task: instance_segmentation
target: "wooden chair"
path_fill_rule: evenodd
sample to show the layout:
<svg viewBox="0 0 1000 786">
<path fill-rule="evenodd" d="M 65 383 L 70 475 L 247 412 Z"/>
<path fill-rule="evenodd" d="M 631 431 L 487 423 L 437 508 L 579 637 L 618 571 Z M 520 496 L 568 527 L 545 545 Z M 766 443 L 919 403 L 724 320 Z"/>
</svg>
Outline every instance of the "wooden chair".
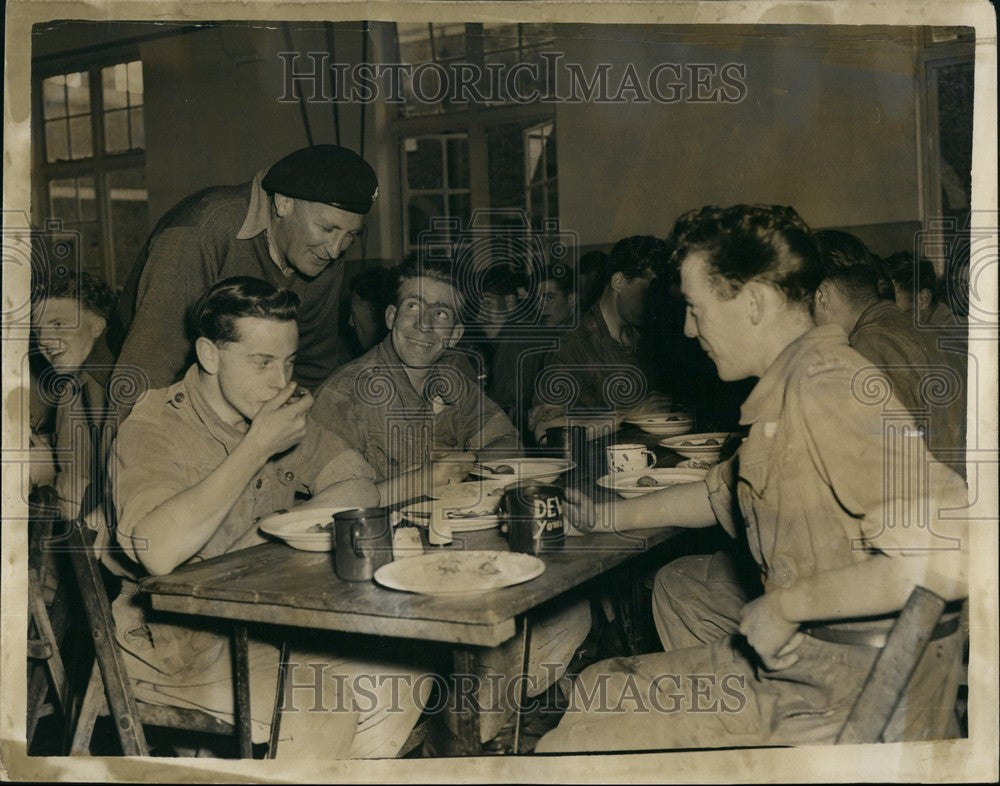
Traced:
<svg viewBox="0 0 1000 786">
<path fill-rule="evenodd" d="M 146 756 L 150 753 L 143 727 L 151 726 L 198 732 L 236 738 L 236 727 L 198 710 L 146 704 L 135 699 L 115 635 L 115 625 L 99 564 L 93 553 L 93 533 L 83 525 L 72 526 L 67 543 L 69 554 L 95 651 L 95 664 L 83 700 L 70 751 L 73 755 L 87 755 L 96 720 L 100 715 L 111 715 L 124 755 Z"/>
<path fill-rule="evenodd" d="M 889 634 L 885 645 L 879 654 L 856 702 L 837 739 L 838 744 L 856 744 L 881 742 L 884 733 L 906 690 L 913 675 L 944 612 L 946 602 L 934 593 L 919 586 L 914 589 Z"/>
<path fill-rule="evenodd" d="M 45 601 L 48 567 L 45 548 L 51 537 L 57 515 L 53 489 L 48 487 L 49 494 L 41 494 L 39 499 L 32 504 L 32 515 L 29 521 L 28 586 L 29 622 L 27 644 L 28 672 L 27 695 L 26 741 L 30 748 L 40 718 L 55 714 L 65 717 L 66 711 L 67 677 L 59 646 L 68 621 L 65 600 L 65 587 L 59 584 L 50 604 Z M 45 701 L 50 694 L 53 700 Z"/>
</svg>

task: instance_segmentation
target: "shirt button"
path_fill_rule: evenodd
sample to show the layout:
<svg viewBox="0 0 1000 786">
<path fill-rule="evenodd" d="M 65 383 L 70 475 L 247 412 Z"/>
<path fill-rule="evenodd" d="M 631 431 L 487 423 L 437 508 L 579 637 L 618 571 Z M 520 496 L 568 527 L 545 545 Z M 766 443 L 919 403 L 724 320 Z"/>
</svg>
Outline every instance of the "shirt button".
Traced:
<svg viewBox="0 0 1000 786">
<path fill-rule="evenodd" d="M 185 400 L 185 394 L 182 392 L 178 392 L 174 397 L 174 401 L 179 404 Z"/>
<path fill-rule="evenodd" d="M 263 480 L 259 477 L 256 481 L 255 486 L 256 490 L 261 488 L 263 484 Z"/>
<path fill-rule="evenodd" d="M 284 474 L 284 479 L 287 481 L 291 481 L 295 478 L 294 472 L 290 471 L 286 471 Z"/>
</svg>

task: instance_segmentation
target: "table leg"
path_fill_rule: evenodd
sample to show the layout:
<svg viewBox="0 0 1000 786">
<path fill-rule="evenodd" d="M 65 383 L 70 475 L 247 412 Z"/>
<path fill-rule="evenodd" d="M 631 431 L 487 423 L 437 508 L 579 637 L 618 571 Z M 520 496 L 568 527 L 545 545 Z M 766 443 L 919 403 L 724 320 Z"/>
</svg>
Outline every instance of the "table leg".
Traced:
<svg viewBox="0 0 1000 786">
<path fill-rule="evenodd" d="M 453 657 L 453 671 L 451 685 L 453 691 L 454 705 L 448 710 L 455 713 L 457 738 L 450 747 L 449 755 L 460 756 L 468 756 L 479 755 L 482 751 L 479 710 L 474 690 L 467 690 L 471 686 L 465 682 L 475 676 L 477 659 L 475 651 L 459 647 L 455 649 Z"/>
<path fill-rule="evenodd" d="M 287 676 L 287 669 L 290 647 L 288 640 L 283 638 L 279 655 L 278 672 L 274 706 L 272 714 L 271 729 L 267 753 L 267 759 L 275 759 L 279 738 L 281 715 L 281 708 L 284 702 L 284 695 Z"/>
<path fill-rule="evenodd" d="M 241 623 L 233 623 L 232 633 L 234 665 L 235 716 L 240 758 L 247 759 L 252 758 L 252 743 L 250 705 L 250 686 L 248 640 L 247 627 Z"/>
<path fill-rule="evenodd" d="M 523 709 L 527 702 L 527 677 L 529 665 L 530 623 L 529 615 L 524 614 L 521 623 L 522 630 L 520 659 L 521 663 L 520 675 L 522 675 L 520 695 L 518 705 L 515 709 L 516 714 L 515 721 L 515 730 L 513 744 L 513 754 L 517 756 L 520 752 L 520 739 L 523 714 Z"/>
</svg>

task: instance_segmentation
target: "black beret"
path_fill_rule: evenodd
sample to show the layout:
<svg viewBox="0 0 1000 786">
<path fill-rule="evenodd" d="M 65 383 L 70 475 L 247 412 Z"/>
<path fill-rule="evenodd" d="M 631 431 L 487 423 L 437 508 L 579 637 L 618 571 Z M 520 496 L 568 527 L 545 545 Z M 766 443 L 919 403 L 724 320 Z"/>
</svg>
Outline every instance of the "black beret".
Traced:
<svg viewBox="0 0 1000 786">
<path fill-rule="evenodd" d="M 278 193 L 292 198 L 328 204 L 356 214 L 368 214 L 378 194 L 378 181 L 373 168 L 361 157 L 349 149 L 334 145 L 317 145 L 298 150 L 286 156 L 273 165 L 262 180 L 262 186 L 267 193 Z"/>
</svg>

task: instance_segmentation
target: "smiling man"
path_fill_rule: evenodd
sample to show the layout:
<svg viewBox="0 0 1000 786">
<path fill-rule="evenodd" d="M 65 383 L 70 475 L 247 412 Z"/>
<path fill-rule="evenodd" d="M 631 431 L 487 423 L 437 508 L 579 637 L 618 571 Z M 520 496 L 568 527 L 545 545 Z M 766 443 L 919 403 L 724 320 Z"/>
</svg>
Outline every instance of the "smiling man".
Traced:
<svg viewBox="0 0 1000 786">
<path fill-rule="evenodd" d="M 430 467 L 432 458 L 444 453 L 495 449 L 518 452 L 522 448 L 514 426 L 495 403 L 475 385 L 464 368 L 462 354 L 451 350 L 463 335 L 460 297 L 449 264 L 435 262 L 424 264 L 413 258 L 393 271 L 395 282 L 394 300 L 385 310 L 384 318 L 390 332 L 383 341 L 361 357 L 337 370 L 317 393 L 317 402 L 309 418 L 341 435 L 350 446 L 363 454 L 381 482 L 415 469 Z M 472 455 L 458 456 L 450 473 L 442 466 L 434 468 L 443 482 L 450 476 L 461 477 L 471 468 Z M 385 504 L 395 499 L 382 499 Z"/>
<path fill-rule="evenodd" d="M 735 456 L 711 469 L 704 481 L 683 484 L 629 500 L 597 506 L 569 489 L 568 516 L 582 530 L 628 530 L 662 526 L 705 527 L 718 523 L 735 538 L 745 535 L 764 590 L 749 594 L 729 575 L 706 577 L 701 605 L 688 609 L 697 625 L 703 606 L 726 618 L 715 630 L 668 652 L 600 662 L 582 672 L 571 706 L 558 727 L 539 741 L 536 752 L 656 749 L 834 743 L 899 612 L 916 586 L 923 586 L 951 602 L 884 733 L 884 741 L 940 739 L 957 735 L 954 708 L 964 646 L 958 611 L 967 592 L 967 522 L 957 515 L 940 512 L 965 510 L 968 500 L 962 478 L 915 446 L 917 430 L 896 399 L 868 400 L 854 382 L 870 363 L 852 348 L 839 325 L 814 326 L 811 301 L 822 277 L 819 252 L 807 226 L 791 207 L 739 205 L 724 209 L 708 207 L 681 217 L 674 233 L 682 292 L 687 304 L 685 335 L 699 340 L 724 381 L 756 376 L 759 380 L 740 411 L 749 434 Z"/>
<path fill-rule="evenodd" d="M 450 264 L 412 259 L 396 269 L 397 288 L 394 301 L 384 313 L 390 332 L 384 341 L 362 357 L 338 370 L 319 391 L 309 419 L 341 436 L 350 447 L 364 455 L 376 474 L 384 505 L 421 495 L 444 483 L 461 480 L 471 468 L 472 454 L 455 451 L 498 451 L 504 456 L 521 453 L 521 444 L 512 422 L 459 365 L 465 359 L 450 350 L 462 336 L 461 304 Z M 533 614 L 528 671 L 529 695 L 538 695 L 560 676 L 590 628 L 590 607 L 586 601 L 569 602 L 562 598 Z M 480 730 L 483 743 L 496 735 L 513 711 L 508 699 L 510 680 L 521 664 L 516 636 L 500 647 L 483 650 L 476 667 L 481 686 L 476 696 L 483 711 Z"/>
<path fill-rule="evenodd" d="M 112 343 L 120 348 L 116 375 L 132 375 L 139 369 L 148 379 L 149 389 L 172 384 L 191 362 L 190 343 L 185 328 L 185 314 L 206 287 L 231 276 L 252 276 L 296 293 L 299 298 L 299 349 L 293 378 L 309 389 L 323 381 L 337 365 L 339 299 L 343 277 L 342 257 L 360 233 L 378 193 L 378 181 L 372 167 L 353 151 L 334 145 L 319 145 L 295 151 L 242 185 L 209 188 L 185 198 L 160 220 L 133 266 L 121 296 L 117 320 L 112 329 Z"/>
<path fill-rule="evenodd" d="M 102 483 L 90 483 L 103 477 L 103 466 L 107 456 L 107 432 L 105 428 L 108 416 L 107 381 L 114 361 L 105 341 L 105 329 L 115 301 L 112 291 L 103 280 L 84 272 L 52 277 L 33 303 L 32 318 L 40 353 L 50 365 L 54 375 L 43 374 L 40 383 L 55 402 L 54 445 L 58 470 L 54 482 L 63 520 L 73 521 L 95 508 L 102 496 Z"/>
</svg>

